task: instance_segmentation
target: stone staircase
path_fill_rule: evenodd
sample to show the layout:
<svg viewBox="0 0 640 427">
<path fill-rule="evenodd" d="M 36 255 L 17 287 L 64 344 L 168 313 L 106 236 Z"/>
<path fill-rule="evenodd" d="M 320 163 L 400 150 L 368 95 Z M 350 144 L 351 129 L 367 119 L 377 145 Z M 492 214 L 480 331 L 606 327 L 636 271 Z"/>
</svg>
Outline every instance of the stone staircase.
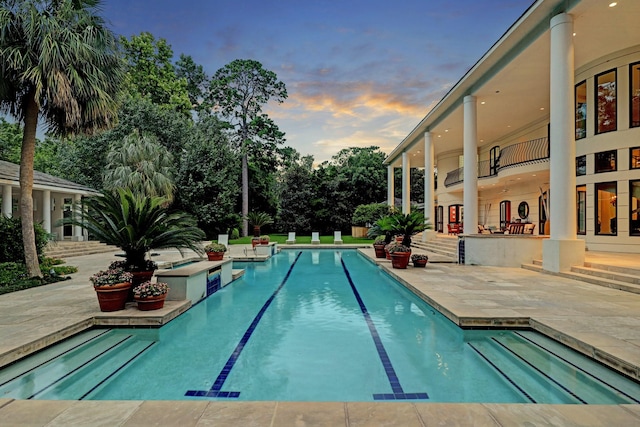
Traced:
<svg viewBox="0 0 640 427">
<path fill-rule="evenodd" d="M 51 241 L 44 250 L 45 256 L 52 258 L 64 259 L 77 256 L 118 251 L 119 248 L 95 241 Z"/>
<path fill-rule="evenodd" d="M 634 268 L 623 266 L 618 266 L 589 262 L 585 262 L 583 266 L 573 266 L 569 272 L 553 273 L 559 276 L 597 285 L 603 286 L 628 292 L 640 294 L 640 268 Z M 532 264 L 523 264 L 521 268 L 539 272 L 545 272 L 542 268 L 542 260 L 534 260 Z"/>
<path fill-rule="evenodd" d="M 426 242 L 422 242 L 422 236 L 419 234 L 412 238 L 412 247 L 426 252 L 429 257 L 429 262 L 457 263 L 457 245 L 458 241 L 457 236 L 453 236 L 438 234 L 435 239 Z"/>
</svg>

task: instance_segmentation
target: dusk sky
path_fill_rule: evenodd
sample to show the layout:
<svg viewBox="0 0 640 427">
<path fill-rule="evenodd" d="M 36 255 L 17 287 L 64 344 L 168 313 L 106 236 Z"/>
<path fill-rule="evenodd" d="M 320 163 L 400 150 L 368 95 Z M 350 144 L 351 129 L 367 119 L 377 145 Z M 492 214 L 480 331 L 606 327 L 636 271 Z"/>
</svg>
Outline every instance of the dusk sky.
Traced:
<svg viewBox="0 0 640 427">
<path fill-rule="evenodd" d="M 177 59 L 181 53 L 192 56 L 195 62 L 203 66 L 208 76 L 235 59 L 255 59 L 286 84 L 289 97 L 284 103 L 270 106 L 265 110 L 286 134 L 286 143 L 304 155 L 312 154 L 317 163 L 328 160 L 344 147 L 376 145 L 388 154 L 463 75 L 531 5 L 534 0 L 467 0 L 445 1 L 423 0 L 277 0 L 193 0 L 181 2 L 173 0 L 103 0 L 102 11 L 113 31 L 128 38 L 146 31 L 170 43 Z"/>
</svg>

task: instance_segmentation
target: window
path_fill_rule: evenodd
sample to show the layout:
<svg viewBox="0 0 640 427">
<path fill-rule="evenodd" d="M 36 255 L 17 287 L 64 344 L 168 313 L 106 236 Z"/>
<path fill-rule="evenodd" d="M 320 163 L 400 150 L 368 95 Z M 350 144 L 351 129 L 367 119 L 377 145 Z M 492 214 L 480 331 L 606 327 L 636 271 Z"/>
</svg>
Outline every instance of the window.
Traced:
<svg viewBox="0 0 640 427">
<path fill-rule="evenodd" d="M 500 228 L 501 230 L 505 230 L 510 222 L 511 214 L 511 205 L 509 200 L 504 200 L 500 202 Z"/>
<path fill-rule="evenodd" d="M 586 121 L 587 111 L 586 88 L 586 81 L 583 81 L 575 86 L 575 140 L 581 139 L 586 137 Z"/>
<path fill-rule="evenodd" d="M 582 235 L 586 235 L 586 185 L 582 185 L 576 187 L 577 193 L 576 204 L 577 222 L 577 234 Z"/>
<path fill-rule="evenodd" d="M 443 232 L 443 219 L 444 215 L 443 210 L 443 206 L 437 206 L 436 219 L 437 217 L 437 231 L 439 232 Z"/>
<path fill-rule="evenodd" d="M 630 148 L 630 169 L 640 169 L 640 147 L 633 147 L 635 148 Z"/>
<path fill-rule="evenodd" d="M 617 130 L 617 100 L 616 77 L 616 70 L 612 70 L 607 72 L 600 74 L 595 77 L 596 111 L 596 134 Z"/>
<path fill-rule="evenodd" d="M 582 155 L 584 156 L 580 156 L 576 157 L 576 176 L 582 176 L 586 175 L 586 155 Z"/>
<path fill-rule="evenodd" d="M 595 153 L 595 173 L 608 172 L 617 170 L 616 162 L 617 158 L 617 150 L 612 150 L 610 151 Z"/>
<path fill-rule="evenodd" d="M 549 215 L 550 190 L 547 191 L 541 194 L 538 198 L 539 220 L 539 224 L 538 226 L 540 235 L 545 235 L 549 234 L 547 223 L 547 219 Z"/>
<path fill-rule="evenodd" d="M 456 223 L 462 223 L 463 221 L 463 205 L 459 204 L 454 204 L 456 205 L 450 205 L 449 208 L 449 224 Z"/>
<path fill-rule="evenodd" d="M 490 176 L 494 176 L 498 174 L 499 163 L 500 157 L 500 148 L 499 146 L 495 146 L 491 148 L 490 153 Z"/>
<path fill-rule="evenodd" d="M 630 181 L 629 185 L 630 185 L 629 191 L 630 197 L 630 225 L 629 229 L 632 236 L 640 236 L 640 180 L 636 180 L 634 181 Z"/>
<path fill-rule="evenodd" d="M 596 235 L 617 235 L 617 182 L 607 182 L 605 183 L 595 183 L 596 211 Z"/>
<path fill-rule="evenodd" d="M 630 127 L 640 127 L 640 63 L 630 64 L 630 74 L 629 78 L 630 82 Z"/>
</svg>

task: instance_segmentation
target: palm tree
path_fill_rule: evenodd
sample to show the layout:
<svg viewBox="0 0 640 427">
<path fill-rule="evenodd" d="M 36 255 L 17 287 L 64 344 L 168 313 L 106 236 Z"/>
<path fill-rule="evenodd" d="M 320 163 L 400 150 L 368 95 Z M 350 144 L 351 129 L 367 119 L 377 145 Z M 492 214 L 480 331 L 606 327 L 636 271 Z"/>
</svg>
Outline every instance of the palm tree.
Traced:
<svg viewBox="0 0 640 427">
<path fill-rule="evenodd" d="M 127 269 L 131 271 L 144 271 L 147 265 L 146 254 L 153 249 L 175 248 L 179 250 L 190 249 L 199 254 L 205 253 L 200 243 L 207 236 L 197 227 L 195 219 L 183 212 L 169 210 L 166 206 L 167 198 L 158 196 L 148 197 L 141 194 L 137 194 L 128 189 L 120 189 L 115 192 L 86 199 L 84 203 L 86 210 L 77 206 L 74 217 L 62 219 L 61 224 L 79 226 L 87 230 L 89 234 L 102 242 L 119 247 L 125 252 Z"/>
<path fill-rule="evenodd" d="M 172 179 L 173 157 L 169 151 L 146 135 L 141 136 L 135 131 L 125 138 L 122 144 L 112 147 L 107 156 L 107 164 L 104 179 L 104 186 L 106 190 L 112 191 L 118 188 L 129 188 L 135 193 L 148 196 L 165 196 L 170 203 L 173 199 L 173 194 L 175 187 Z"/>
<path fill-rule="evenodd" d="M 124 73 L 123 63 L 118 54 L 117 38 L 106 27 L 102 18 L 93 13 L 100 0 L 3 0 L 0 4 L 0 101 L 0 111 L 8 113 L 24 124 L 20 168 L 20 211 L 22 219 L 23 241 L 27 271 L 30 276 L 41 276 L 35 244 L 33 213 L 33 168 L 37 123 L 41 115 L 49 132 L 60 135 L 84 131 L 93 131 L 110 125 L 113 121 L 117 107 L 116 98 Z"/>
<path fill-rule="evenodd" d="M 423 212 L 417 210 L 407 214 L 398 213 L 392 216 L 393 228 L 396 235 L 403 235 L 402 246 L 411 247 L 411 237 L 419 232 L 427 229 L 431 229 L 431 225 L 425 220 Z"/>
</svg>

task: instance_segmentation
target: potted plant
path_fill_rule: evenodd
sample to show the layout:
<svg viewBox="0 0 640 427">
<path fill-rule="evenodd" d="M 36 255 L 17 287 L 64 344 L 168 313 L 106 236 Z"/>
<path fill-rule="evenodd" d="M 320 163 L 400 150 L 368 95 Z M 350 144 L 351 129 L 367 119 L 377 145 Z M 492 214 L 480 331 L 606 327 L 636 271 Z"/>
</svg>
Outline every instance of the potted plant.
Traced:
<svg viewBox="0 0 640 427">
<path fill-rule="evenodd" d="M 394 234 L 402 237 L 402 245 L 409 247 L 411 246 L 411 237 L 419 232 L 431 228 L 431 224 L 427 223 L 423 215 L 423 212 L 417 210 L 407 214 L 402 214 L 400 213 L 393 215 L 391 220 Z"/>
<path fill-rule="evenodd" d="M 391 260 L 391 252 L 393 248 L 400 245 L 401 244 L 396 241 L 395 240 L 384 246 L 386 247 L 384 248 L 385 252 L 385 255 L 386 259 Z"/>
<path fill-rule="evenodd" d="M 177 248 L 181 253 L 185 249 L 190 249 L 199 254 L 204 253 L 200 242 L 205 238 L 204 232 L 198 228 L 194 219 L 186 213 L 168 209 L 167 198 L 160 196 L 146 196 L 136 193 L 129 189 L 119 189 L 114 192 L 108 192 L 103 195 L 86 198 L 82 205 L 78 204 L 72 217 L 62 219 L 58 224 L 79 226 L 87 230 L 90 235 L 101 242 L 121 248 L 125 254 L 125 260 L 121 262 L 124 269 L 134 274 L 134 286 L 149 279 L 157 267 L 155 263 L 147 258 L 147 254 L 154 249 Z"/>
<path fill-rule="evenodd" d="M 131 286 L 132 274 L 119 267 L 109 267 L 107 270 L 98 272 L 89 278 L 92 283 L 96 292 L 101 312 L 106 312 L 124 310 Z"/>
<path fill-rule="evenodd" d="M 273 218 L 268 214 L 264 212 L 250 212 L 246 217 L 249 223 L 253 225 L 253 231 L 252 246 L 256 247 L 255 246 L 260 243 L 260 237 L 261 227 L 273 223 Z"/>
<path fill-rule="evenodd" d="M 268 235 L 261 235 L 260 238 L 260 243 L 261 245 L 265 245 L 269 244 L 270 239 Z"/>
<path fill-rule="evenodd" d="M 393 268 L 406 269 L 408 264 L 411 253 L 410 247 L 399 244 L 391 244 L 388 249 L 391 259 Z"/>
<path fill-rule="evenodd" d="M 386 257 L 385 248 L 385 236 L 379 235 L 381 236 L 376 237 L 376 238 L 373 244 L 374 249 L 376 258 L 384 258 Z"/>
<path fill-rule="evenodd" d="M 159 309 L 163 307 L 169 288 L 167 284 L 162 282 L 154 283 L 150 281 L 146 281 L 141 284 L 133 288 L 134 299 L 137 303 L 139 310 L 145 311 Z"/>
<path fill-rule="evenodd" d="M 414 267 L 419 267 L 424 268 L 426 265 L 428 261 L 428 256 L 424 254 L 414 254 L 412 255 L 411 256 L 411 260 L 413 263 Z"/>
<path fill-rule="evenodd" d="M 227 249 L 225 245 L 213 241 L 204 247 L 204 250 L 206 253 L 209 261 L 218 261 L 223 259 L 224 253 Z"/>
</svg>

